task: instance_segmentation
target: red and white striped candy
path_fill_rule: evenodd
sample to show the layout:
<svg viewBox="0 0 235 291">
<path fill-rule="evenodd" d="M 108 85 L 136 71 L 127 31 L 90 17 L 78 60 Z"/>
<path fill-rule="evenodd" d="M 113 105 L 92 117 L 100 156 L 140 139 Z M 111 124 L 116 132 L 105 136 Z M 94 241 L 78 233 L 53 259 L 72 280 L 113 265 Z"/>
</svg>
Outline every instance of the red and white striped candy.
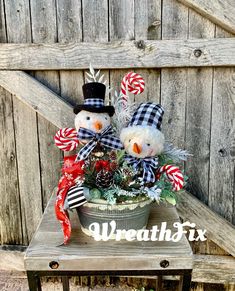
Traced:
<svg viewBox="0 0 235 291">
<path fill-rule="evenodd" d="M 163 165 L 159 170 L 159 172 L 160 174 L 165 173 L 167 177 L 170 181 L 173 187 L 173 191 L 178 191 L 183 188 L 184 180 L 183 175 L 179 168 L 175 166 L 171 165 Z"/>
<path fill-rule="evenodd" d="M 129 92 L 135 95 L 142 93 L 144 91 L 145 83 L 143 78 L 139 74 L 132 72 L 128 72 L 124 77 L 121 83 L 121 90 L 123 98 L 123 102 L 125 103 L 127 101 L 128 97 L 128 92 Z"/>
<path fill-rule="evenodd" d="M 60 149 L 64 151 L 70 151 L 75 150 L 79 143 L 77 136 L 77 133 L 75 129 L 73 128 L 62 128 L 64 129 L 60 129 L 56 134 L 54 138 L 56 146 Z"/>
</svg>

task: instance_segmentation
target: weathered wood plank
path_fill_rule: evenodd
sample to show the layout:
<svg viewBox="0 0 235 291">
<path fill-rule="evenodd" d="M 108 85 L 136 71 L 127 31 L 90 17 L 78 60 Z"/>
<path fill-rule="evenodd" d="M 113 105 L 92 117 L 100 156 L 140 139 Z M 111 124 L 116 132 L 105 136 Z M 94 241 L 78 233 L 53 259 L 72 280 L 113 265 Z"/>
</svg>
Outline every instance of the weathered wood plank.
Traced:
<svg viewBox="0 0 235 291">
<path fill-rule="evenodd" d="M 185 137 L 185 110 L 186 104 L 187 82 L 187 70 L 183 68 L 184 69 L 162 69 L 161 74 L 161 103 L 165 109 L 165 112 L 163 120 L 163 130 L 166 140 L 173 142 L 175 146 L 184 147 Z M 188 9 L 174 0 L 165 0 L 162 9 L 162 39 L 174 39 L 177 43 L 179 39 L 187 38 L 188 32 Z"/>
<path fill-rule="evenodd" d="M 74 0 L 68 1 L 59 0 L 57 3 L 57 14 L 58 36 L 58 40 L 60 43 L 77 42 L 82 41 L 82 21 L 81 17 L 82 13 L 81 8 L 81 0 Z M 61 96 L 67 101 L 74 105 L 82 99 L 82 85 L 84 80 L 82 71 L 60 71 L 60 84 Z M 70 115 L 73 115 L 72 111 Z"/>
<path fill-rule="evenodd" d="M 235 239 L 235 230 L 232 224 L 227 221 L 218 215 L 192 195 L 186 192 L 182 192 L 178 195 L 180 195 L 180 202 L 177 207 L 178 211 L 180 215 L 184 220 L 188 220 L 191 222 L 195 223 L 197 228 L 206 229 L 207 231 L 207 236 L 213 241 L 225 250 L 231 255 L 235 256 L 235 247 L 234 243 Z"/>
<path fill-rule="evenodd" d="M 138 40 L 146 39 L 151 40 L 161 39 L 161 1 L 159 0 L 138 0 L 134 2 L 135 18 L 135 39 Z"/>
<path fill-rule="evenodd" d="M 235 93 L 234 89 L 235 83 L 235 73 L 234 69 L 223 69 L 221 70 L 215 70 L 214 75 L 214 89 L 212 109 L 211 149 L 210 168 L 210 187 L 209 206 L 228 220 L 232 222 L 234 213 L 234 206 L 232 202 L 234 198 L 235 192 L 234 167 L 235 166 L 234 159 L 235 154 L 234 150 L 235 146 L 234 139 L 235 141 L 235 109 L 234 111 Z"/>
<path fill-rule="evenodd" d="M 187 150 L 193 154 L 192 158 L 185 164 L 186 173 L 190 178 L 189 182 L 190 192 L 198 197 L 202 202 L 208 203 L 209 189 L 209 170 L 210 148 L 211 113 L 212 86 L 213 78 L 213 68 L 189 68 L 187 74 L 187 91 L 186 114 L 186 144 Z M 189 9 L 189 24 L 188 35 L 190 39 L 201 38 L 213 38 L 215 31 L 215 25 L 200 15 Z"/>
<path fill-rule="evenodd" d="M 62 44 L 58 43 L 52 44 L 0 44 L 0 70 L 56 70 L 85 69 L 89 67 L 91 61 L 94 67 L 104 69 L 112 68 L 116 69 L 127 68 L 148 68 L 181 67 L 226 66 L 235 66 L 235 38 L 225 38 L 223 39 L 196 39 L 184 40 L 180 39 L 162 40 L 147 40 L 141 43 L 134 41 L 118 41 L 107 43 L 99 43 L 95 42 L 89 43 L 78 43 Z"/>
<path fill-rule="evenodd" d="M 19 71 L 0 71 L 0 85 L 10 92 L 22 101 L 39 113 L 56 126 L 59 127 L 73 126 L 72 107 L 68 104 L 61 100 L 58 95 L 53 92 L 45 86 L 26 73 Z M 14 84 L 12 81 L 14 78 Z"/>
<path fill-rule="evenodd" d="M 5 43 L 7 39 L 6 34 L 5 19 L 4 7 L 4 3 L 3 0 L 0 0 L 0 43 Z"/>
<path fill-rule="evenodd" d="M 154 0 L 149 1 L 145 0 L 139 0 L 134 2 L 135 20 L 135 28 L 134 26 L 135 38 L 136 40 L 159 39 L 161 38 L 161 0 Z M 146 86 L 144 92 L 139 95 L 135 95 L 134 98 L 135 102 L 139 103 L 145 101 L 160 102 L 160 70 L 156 69 L 135 69 L 134 71 L 139 74 L 144 78 Z M 120 88 L 120 82 L 118 87 Z"/>
<path fill-rule="evenodd" d="M 53 189 L 58 182 L 60 174 L 60 166 L 61 152 L 54 144 L 54 140 L 53 138 L 57 130 L 56 127 L 43 117 L 39 115 L 38 118 L 38 131 L 39 141 L 41 174 L 43 209 L 46 205 Z M 44 0 L 42 1 L 33 1 L 31 5 L 32 38 L 34 43 L 52 43 L 57 42 L 58 38 L 57 36 L 56 1 L 54 0 Z M 40 71 L 35 73 L 35 77 L 41 82 L 55 92 L 59 94 L 60 93 L 59 78 L 59 72 L 48 71 L 44 72 Z"/>
<path fill-rule="evenodd" d="M 20 101 L 13 96 L 14 123 L 17 155 L 18 177 L 20 196 L 20 202 L 22 222 L 23 239 L 23 243 L 28 244 L 39 222 L 42 213 L 41 204 L 42 206 L 41 193 L 40 168 L 38 143 L 37 124 L 36 113 Z M 5 1 L 6 23 L 8 42 L 21 43 L 31 41 L 31 36 L 29 2 L 28 0 L 17 0 L 13 2 Z M 12 78 L 9 82 L 14 83 Z"/>
<path fill-rule="evenodd" d="M 82 4 L 83 4 L 82 10 L 83 20 L 83 38 L 84 42 L 107 42 L 109 39 L 108 30 L 109 32 L 108 23 L 109 22 L 108 15 L 108 1 L 106 0 L 99 1 L 91 0 L 83 0 Z M 106 86 L 109 86 L 109 70 L 102 70 L 101 73 L 105 75 L 104 80 L 108 81 L 107 82 Z M 91 63 L 94 67 L 95 60 L 92 56 L 91 59 Z"/>
<path fill-rule="evenodd" d="M 195 255 L 194 258 L 194 266 L 192 279 L 194 282 L 217 283 L 225 284 L 226 283 L 235 283 L 235 258 L 228 256 L 203 255 Z"/>
<path fill-rule="evenodd" d="M 119 1 L 111 0 L 109 2 L 109 38 L 111 41 L 115 41 L 119 40 L 121 42 L 125 40 L 132 40 L 135 38 L 134 17 L 135 10 L 134 9 L 134 0 L 128 1 L 123 0 Z M 119 92 L 121 85 L 121 81 L 125 74 L 131 70 L 122 69 L 120 70 L 110 70 L 110 79 L 111 87 Z M 130 96 L 130 99 L 134 101 L 134 96 Z M 129 66 L 133 70 L 134 66 Z"/>
<path fill-rule="evenodd" d="M 1 87 L 0 88 L 0 145 L 1 149 L 0 154 L 1 167 L 0 180 L 0 230 L 0 244 L 4 244 L 9 243 L 14 244 L 18 244 L 22 243 L 22 234 L 21 219 L 20 202 L 18 182 L 17 166 L 16 157 L 17 157 L 15 145 L 14 122 L 13 115 L 13 111 L 12 96 Z"/>
<path fill-rule="evenodd" d="M 216 24 L 220 25 L 222 27 L 232 33 L 235 33 L 235 4 L 233 0 L 213 1 L 215 0 L 177 0 L 184 4 L 193 9 L 197 12 L 205 17 L 206 17 Z"/>
<path fill-rule="evenodd" d="M 214 71 L 213 94 L 212 113 L 211 145 L 210 164 L 210 181 L 209 206 L 214 210 L 230 221 L 235 223 L 235 216 L 234 212 L 235 206 L 235 181 L 234 172 L 235 142 L 234 144 L 235 136 L 235 126 L 234 122 L 235 118 L 235 98 L 234 83 L 235 85 L 234 68 L 215 68 Z M 219 40 L 225 37 L 230 37 L 231 35 L 220 28 L 216 26 L 216 35 Z"/>
</svg>

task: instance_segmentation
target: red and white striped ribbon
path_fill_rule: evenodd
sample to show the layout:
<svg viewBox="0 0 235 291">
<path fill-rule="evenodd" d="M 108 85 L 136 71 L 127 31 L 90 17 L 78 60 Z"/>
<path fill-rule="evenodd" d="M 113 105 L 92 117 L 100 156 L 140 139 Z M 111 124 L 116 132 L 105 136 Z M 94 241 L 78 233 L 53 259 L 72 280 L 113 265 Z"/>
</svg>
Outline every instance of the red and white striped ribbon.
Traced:
<svg viewBox="0 0 235 291">
<path fill-rule="evenodd" d="M 56 134 L 54 138 L 55 143 L 58 148 L 64 151 L 71 151 L 77 148 L 77 147 L 79 143 L 77 136 L 77 131 L 73 128 L 62 128 L 64 129 L 60 129 Z"/>
<path fill-rule="evenodd" d="M 145 84 L 144 80 L 142 76 L 138 74 L 133 72 L 128 72 L 124 77 L 121 83 L 121 90 L 123 98 L 123 103 L 127 103 L 126 102 L 128 98 L 128 92 L 129 92 L 135 95 L 142 93 L 144 90 Z"/>
<path fill-rule="evenodd" d="M 184 180 L 184 179 L 183 175 L 181 171 L 178 167 L 171 165 L 163 165 L 159 170 L 159 174 L 165 173 L 167 177 L 171 183 L 173 187 L 173 191 L 178 191 L 183 188 Z"/>
</svg>

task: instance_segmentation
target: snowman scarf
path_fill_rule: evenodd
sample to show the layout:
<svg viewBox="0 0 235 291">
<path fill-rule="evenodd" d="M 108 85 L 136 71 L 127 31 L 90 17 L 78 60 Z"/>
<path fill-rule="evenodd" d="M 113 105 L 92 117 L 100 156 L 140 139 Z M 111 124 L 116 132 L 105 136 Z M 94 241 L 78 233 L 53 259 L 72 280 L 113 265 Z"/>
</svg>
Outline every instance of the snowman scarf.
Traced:
<svg viewBox="0 0 235 291">
<path fill-rule="evenodd" d="M 78 139 L 81 140 L 90 140 L 79 152 L 77 156 L 77 160 L 85 160 L 96 146 L 99 143 L 104 146 L 107 147 L 114 149 L 123 149 L 123 146 L 120 140 L 116 137 L 111 134 L 113 134 L 113 130 L 111 125 L 109 125 L 100 133 L 96 133 L 88 129 L 84 128 L 79 128 L 78 133 Z"/>
<path fill-rule="evenodd" d="M 153 171 L 153 169 L 156 169 L 158 165 L 158 159 L 153 157 L 139 158 L 134 157 L 129 155 L 126 155 L 125 158 L 126 162 L 132 166 L 133 166 L 134 170 L 143 169 L 143 179 L 144 183 L 150 183 L 150 182 L 154 183 L 155 181 L 155 175 Z"/>
</svg>

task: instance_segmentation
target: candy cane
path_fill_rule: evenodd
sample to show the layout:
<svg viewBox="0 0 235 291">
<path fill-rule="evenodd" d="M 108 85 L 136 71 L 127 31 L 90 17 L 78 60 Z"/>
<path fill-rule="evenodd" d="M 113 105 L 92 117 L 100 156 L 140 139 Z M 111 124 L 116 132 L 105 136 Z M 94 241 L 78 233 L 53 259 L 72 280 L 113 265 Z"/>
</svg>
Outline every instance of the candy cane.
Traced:
<svg viewBox="0 0 235 291">
<path fill-rule="evenodd" d="M 123 101 L 124 105 L 127 101 L 128 99 L 128 92 L 129 92 L 135 95 L 142 93 L 144 91 L 145 83 L 143 78 L 139 74 L 132 72 L 128 72 L 124 77 L 121 83 L 121 90 L 123 98 Z"/>
<path fill-rule="evenodd" d="M 75 150 L 79 143 L 77 136 L 77 133 L 75 129 L 73 128 L 62 128 L 64 129 L 60 129 L 56 134 L 54 138 L 56 146 L 60 149 L 64 151 L 70 151 Z"/>
<path fill-rule="evenodd" d="M 175 166 L 171 165 L 165 165 L 161 167 L 158 172 L 160 174 L 165 173 L 167 177 L 170 181 L 173 187 L 173 191 L 178 191 L 183 188 L 184 180 L 183 175 L 179 168 Z"/>
</svg>

